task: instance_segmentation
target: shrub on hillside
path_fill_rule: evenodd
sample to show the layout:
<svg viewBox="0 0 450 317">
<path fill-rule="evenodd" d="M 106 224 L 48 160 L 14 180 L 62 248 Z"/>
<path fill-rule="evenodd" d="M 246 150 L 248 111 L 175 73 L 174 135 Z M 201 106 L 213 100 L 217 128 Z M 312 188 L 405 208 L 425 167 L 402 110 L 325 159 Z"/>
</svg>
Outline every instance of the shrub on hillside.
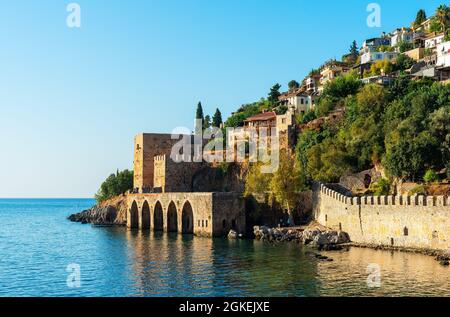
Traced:
<svg viewBox="0 0 450 317">
<path fill-rule="evenodd" d="M 133 190 L 133 171 L 126 170 L 119 172 L 118 170 L 115 174 L 111 174 L 101 185 L 99 190 L 95 196 L 96 199 L 99 203 L 119 195 L 123 194 L 129 190 Z"/>
</svg>

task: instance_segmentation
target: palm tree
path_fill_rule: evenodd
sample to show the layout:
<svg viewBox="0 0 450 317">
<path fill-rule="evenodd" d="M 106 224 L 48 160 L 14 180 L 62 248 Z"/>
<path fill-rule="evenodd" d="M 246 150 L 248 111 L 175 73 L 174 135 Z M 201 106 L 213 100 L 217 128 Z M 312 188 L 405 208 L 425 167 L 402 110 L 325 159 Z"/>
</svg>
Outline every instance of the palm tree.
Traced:
<svg viewBox="0 0 450 317">
<path fill-rule="evenodd" d="M 450 16 L 450 12 L 449 7 L 448 7 L 444 4 L 442 5 L 440 5 L 436 10 L 436 17 L 438 20 L 442 31 L 445 32 L 449 23 Z"/>
</svg>

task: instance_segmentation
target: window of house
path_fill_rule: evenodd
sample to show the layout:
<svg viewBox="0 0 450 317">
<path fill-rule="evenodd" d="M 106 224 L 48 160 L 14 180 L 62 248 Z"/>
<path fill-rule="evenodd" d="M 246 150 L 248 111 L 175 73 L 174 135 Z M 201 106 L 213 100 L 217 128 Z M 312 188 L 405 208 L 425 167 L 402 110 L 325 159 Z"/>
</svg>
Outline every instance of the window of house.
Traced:
<svg viewBox="0 0 450 317">
<path fill-rule="evenodd" d="M 208 220 L 205 220 L 205 227 L 208 227 Z"/>
<path fill-rule="evenodd" d="M 202 220 L 202 227 L 204 227 L 204 220 Z"/>
</svg>

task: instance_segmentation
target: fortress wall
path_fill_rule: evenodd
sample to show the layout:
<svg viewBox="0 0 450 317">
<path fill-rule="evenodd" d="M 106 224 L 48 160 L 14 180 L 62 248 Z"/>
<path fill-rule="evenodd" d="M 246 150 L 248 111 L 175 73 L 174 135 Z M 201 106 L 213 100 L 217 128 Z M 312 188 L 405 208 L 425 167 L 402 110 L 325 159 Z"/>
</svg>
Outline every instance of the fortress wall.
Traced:
<svg viewBox="0 0 450 317">
<path fill-rule="evenodd" d="M 314 192 L 315 206 L 314 211 L 316 220 L 320 223 L 333 229 L 346 231 L 353 242 L 360 243 L 413 248 L 440 249 L 450 249 L 450 198 L 442 196 L 381 196 L 347 197 L 329 188 L 323 184 L 315 184 Z"/>
<path fill-rule="evenodd" d="M 228 234 L 231 229 L 232 229 L 239 233 L 244 233 L 246 230 L 245 203 L 244 199 L 235 193 L 213 193 L 213 231 L 219 236 L 224 236 Z"/>
<path fill-rule="evenodd" d="M 154 182 L 154 187 L 161 187 L 163 192 L 193 192 L 193 185 L 192 183 L 194 175 L 204 166 L 202 163 L 192 162 L 174 162 L 170 157 L 170 155 L 163 155 L 161 156 L 156 156 L 154 160 L 155 161 Z"/>
<path fill-rule="evenodd" d="M 180 141 L 178 140 L 172 140 L 171 134 L 164 134 L 144 133 L 136 136 L 134 142 L 134 187 L 139 189 L 146 188 L 150 188 L 154 187 L 154 157 L 161 155 L 170 155 L 173 145 Z"/>
</svg>

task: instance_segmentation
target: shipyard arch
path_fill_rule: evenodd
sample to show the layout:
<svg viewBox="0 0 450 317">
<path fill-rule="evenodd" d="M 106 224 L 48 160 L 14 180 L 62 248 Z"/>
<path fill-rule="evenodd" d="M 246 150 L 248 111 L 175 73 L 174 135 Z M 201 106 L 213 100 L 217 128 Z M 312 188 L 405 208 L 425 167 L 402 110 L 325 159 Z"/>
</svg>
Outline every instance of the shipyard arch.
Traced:
<svg viewBox="0 0 450 317">
<path fill-rule="evenodd" d="M 141 221 L 142 221 L 141 225 L 142 229 L 150 229 L 150 209 L 149 205 L 147 201 L 145 201 L 143 205 L 142 210 Z"/>
<path fill-rule="evenodd" d="M 135 229 L 139 227 L 139 214 L 138 207 L 136 202 L 135 200 L 132 204 L 130 211 L 130 228 Z"/>
<path fill-rule="evenodd" d="M 182 212 L 182 233 L 185 234 L 193 234 L 194 232 L 194 216 L 193 212 L 192 207 L 189 201 L 186 201 L 186 202 L 183 207 Z"/>
<path fill-rule="evenodd" d="M 178 231 L 178 227 L 177 210 L 175 205 L 173 201 L 169 204 L 167 212 L 167 228 L 169 232 L 176 232 Z"/>
<path fill-rule="evenodd" d="M 154 208 L 154 221 L 153 226 L 154 230 L 159 231 L 163 231 L 163 209 L 161 203 L 158 201 L 157 201 Z"/>
</svg>

